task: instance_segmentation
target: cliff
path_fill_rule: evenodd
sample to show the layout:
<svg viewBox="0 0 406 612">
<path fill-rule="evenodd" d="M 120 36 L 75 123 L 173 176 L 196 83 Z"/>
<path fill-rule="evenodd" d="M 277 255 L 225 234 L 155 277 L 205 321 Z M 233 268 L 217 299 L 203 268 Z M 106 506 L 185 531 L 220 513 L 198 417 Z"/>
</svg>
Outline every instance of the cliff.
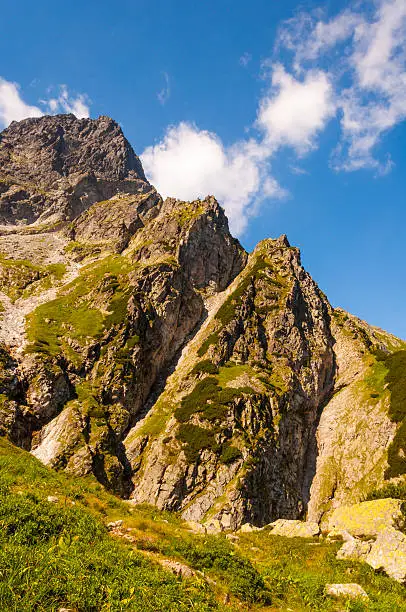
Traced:
<svg viewBox="0 0 406 612">
<path fill-rule="evenodd" d="M 162 198 L 145 178 L 140 161 L 115 122 L 108 118 L 78 120 L 70 114 L 15 122 L 0 137 L 0 433 L 32 453 L 44 463 L 79 476 L 93 473 L 105 487 L 136 503 L 146 502 L 218 528 L 237 528 L 246 521 L 261 525 L 277 518 L 310 518 L 319 522 L 336 506 L 361 500 L 373 490 L 389 483 L 404 482 L 405 343 L 332 306 L 301 264 L 299 251 L 284 237 L 262 241 L 249 256 L 230 234 L 225 214 L 213 196 L 191 202 Z"/>
</svg>

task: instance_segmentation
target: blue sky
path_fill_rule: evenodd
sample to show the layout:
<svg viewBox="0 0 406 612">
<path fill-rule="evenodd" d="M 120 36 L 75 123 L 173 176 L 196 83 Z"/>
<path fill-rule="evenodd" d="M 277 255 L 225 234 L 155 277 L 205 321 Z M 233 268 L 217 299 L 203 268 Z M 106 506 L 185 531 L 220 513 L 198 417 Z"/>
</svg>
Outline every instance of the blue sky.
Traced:
<svg viewBox="0 0 406 612">
<path fill-rule="evenodd" d="M 292 244 L 301 247 L 303 263 L 333 303 L 406 339 L 406 290 L 404 256 L 406 228 L 406 72 L 404 51 L 406 40 L 406 5 L 404 0 L 305 2 L 273 0 L 161 0 L 109 2 L 22 2 L 3 5 L 0 27 L 0 128 L 12 120 L 47 112 L 74 112 L 79 116 L 108 114 L 118 121 L 138 154 L 142 155 L 147 174 L 162 193 L 188 199 L 213 192 L 227 209 L 232 227 L 250 251 L 260 239 L 286 233 Z"/>
</svg>

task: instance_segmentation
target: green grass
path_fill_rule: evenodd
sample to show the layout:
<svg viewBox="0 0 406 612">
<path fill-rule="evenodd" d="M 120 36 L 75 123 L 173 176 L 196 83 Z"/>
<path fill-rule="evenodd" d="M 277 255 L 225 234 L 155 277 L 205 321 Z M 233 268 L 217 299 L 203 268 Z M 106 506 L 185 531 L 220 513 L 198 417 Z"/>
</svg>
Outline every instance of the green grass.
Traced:
<svg viewBox="0 0 406 612">
<path fill-rule="evenodd" d="M 280 609 L 298 611 L 312 610 L 321 612 L 337 610 L 389 612 L 406 611 L 406 594 L 404 586 L 379 573 L 375 573 L 368 565 L 349 561 L 340 561 L 335 558 L 336 553 L 341 544 L 335 544 L 317 539 L 288 538 L 271 535 L 265 532 L 242 534 L 235 550 L 255 561 L 255 565 L 263 577 L 272 594 L 274 610 Z M 364 588 L 370 599 L 368 603 L 344 601 L 335 601 L 324 594 L 325 583 L 348 583 L 350 582 L 358 583 Z"/>
<path fill-rule="evenodd" d="M 119 256 L 110 256 L 97 263 L 84 267 L 81 271 L 80 276 L 61 291 L 61 295 L 55 299 L 39 306 L 27 318 L 27 336 L 29 343 L 27 352 L 36 352 L 54 356 L 64 351 L 71 359 L 74 352 L 67 341 L 68 337 L 83 346 L 90 340 L 100 338 L 104 330 L 123 321 L 126 315 L 127 305 L 131 292 L 126 283 L 127 275 L 134 267 L 124 258 Z M 94 300 L 99 297 L 106 301 L 107 314 L 94 305 Z"/>
<path fill-rule="evenodd" d="M 197 535 L 189 532 L 179 516 L 146 505 L 130 506 L 107 492 L 92 477 L 76 478 L 47 469 L 28 453 L 0 438 L 0 609 L 12 612 L 54 612 L 61 607 L 71 608 L 79 612 L 152 611 L 173 612 L 191 610 L 202 612 L 213 610 L 273 611 L 278 610 L 336 612 L 340 610 L 390 612 L 406 610 L 405 588 L 364 564 L 336 560 L 335 555 L 340 545 L 318 539 L 308 540 L 277 537 L 265 531 L 239 535 L 239 540 L 233 545 L 222 535 Z M 324 595 L 325 583 L 356 582 L 365 589 L 370 599 L 369 603 L 334 601 Z M 207 583 L 199 575 L 189 580 L 178 580 L 153 561 L 161 557 L 177 560 L 204 574 L 211 582 Z M 125 544 L 108 534 L 104 523 L 121 518 L 129 529 L 135 543 Z M 60 498 L 57 504 L 46 501 L 49 494 Z M 227 595 L 230 599 L 226 606 L 219 603 Z"/>
<path fill-rule="evenodd" d="M 27 298 L 34 291 L 46 290 L 62 279 L 66 271 L 66 265 L 61 263 L 44 266 L 36 265 L 27 260 L 18 260 L 6 257 L 4 254 L 0 254 L 0 287 L 8 296 L 13 302 L 21 297 Z"/>
</svg>

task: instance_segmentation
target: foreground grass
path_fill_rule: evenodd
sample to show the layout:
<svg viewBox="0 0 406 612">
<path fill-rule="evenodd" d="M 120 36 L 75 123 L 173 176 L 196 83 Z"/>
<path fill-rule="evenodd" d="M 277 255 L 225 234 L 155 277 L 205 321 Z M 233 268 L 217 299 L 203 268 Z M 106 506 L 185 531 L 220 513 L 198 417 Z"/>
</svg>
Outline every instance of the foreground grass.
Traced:
<svg viewBox="0 0 406 612">
<path fill-rule="evenodd" d="M 339 546 L 319 540 L 290 539 L 273 536 L 266 532 L 241 534 L 233 545 L 223 536 L 192 535 L 178 516 L 146 506 L 133 507 L 109 494 L 93 479 L 77 479 L 47 469 L 33 457 L 0 438 L 0 610 L 20 612 L 57 610 L 64 606 L 80 612 L 139 610 L 149 611 L 274 610 L 347 610 L 406 611 L 405 589 L 385 576 L 377 574 L 366 565 L 337 561 L 334 556 Z M 336 582 L 358 582 L 367 592 L 371 600 L 366 604 L 358 602 L 336 602 L 325 597 L 324 585 Z M 161 568 L 157 562 L 161 558 L 177 560 L 195 569 L 196 577 L 182 581 Z M 130 543 L 108 535 L 105 523 L 121 518 L 132 539 Z M 47 501 L 49 495 L 58 496 L 58 503 Z"/>
</svg>

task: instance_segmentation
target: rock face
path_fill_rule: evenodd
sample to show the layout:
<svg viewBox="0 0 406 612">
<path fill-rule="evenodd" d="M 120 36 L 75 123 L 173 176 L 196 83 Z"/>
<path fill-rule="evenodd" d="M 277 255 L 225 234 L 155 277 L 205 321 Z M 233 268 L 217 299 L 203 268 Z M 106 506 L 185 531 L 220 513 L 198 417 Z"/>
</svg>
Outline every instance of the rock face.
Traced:
<svg viewBox="0 0 406 612">
<path fill-rule="evenodd" d="M 262 241 L 249 256 L 229 232 L 226 216 L 214 197 L 190 202 L 162 198 L 145 178 L 141 164 L 116 123 L 110 119 L 83 120 L 67 115 L 26 120 L 12 125 L 0 135 L 0 339 L 0 432 L 51 466 L 81 475 L 92 473 L 107 487 L 136 503 L 145 502 L 182 513 L 186 520 L 203 522 L 210 529 L 235 529 L 248 522 L 260 527 L 279 518 L 295 520 L 308 514 L 309 521 L 324 523 L 336 507 L 362 500 L 366 494 L 393 478 L 402 481 L 404 444 L 398 382 L 406 350 L 403 342 L 333 307 L 301 265 L 299 251 L 284 237 Z"/>
<path fill-rule="evenodd" d="M 117 124 L 108 117 L 100 117 L 96 120 L 88 119 L 78 119 L 73 115 L 59 115 L 51 117 L 43 117 L 14 122 L 0 134 L 0 223 L 7 224 L 45 220 L 54 222 L 58 219 L 72 218 L 94 202 L 110 198 L 118 192 L 135 193 L 146 188 L 147 184 L 141 163 Z"/>
</svg>

